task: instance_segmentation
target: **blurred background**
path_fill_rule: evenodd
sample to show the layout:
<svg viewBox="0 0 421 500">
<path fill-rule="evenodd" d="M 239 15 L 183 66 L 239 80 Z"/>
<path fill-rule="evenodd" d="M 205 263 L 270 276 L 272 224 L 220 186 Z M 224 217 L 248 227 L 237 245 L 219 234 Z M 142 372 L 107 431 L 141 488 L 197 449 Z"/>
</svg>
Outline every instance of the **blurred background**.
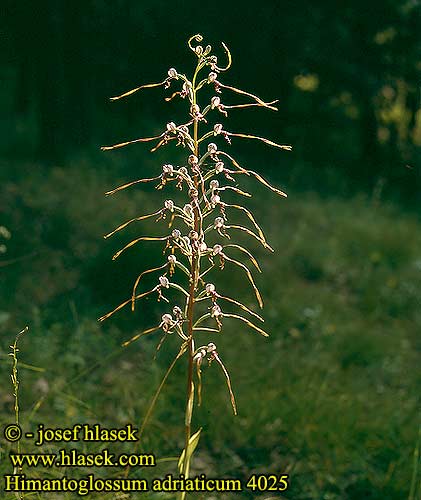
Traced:
<svg viewBox="0 0 421 500">
<path fill-rule="evenodd" d="M 185 101 L 165 102 L 162 88 L 144 90 L 124 100 L 111 102 L 108 98 L 145 83 L 162 81 L 170 67 L 190 75 L 196 61 L 185 41 L 200 32 L 222 60 L 221 42 L 226 42 L 233 56 L 233 67 L 220 81 L 249 91 L 266 100 L 279 99 L 279 113 L 260 109 L 232 110 L 225 123 L 228 131 L 253 133 L 293 147 L 292 153 L 234 139 L 231 152 L 241 164 L 261 173 L 290 195 L 280 200 L 257 185 L 246 185 L 255 193 L 250 205 L 276 251 L 269 255 L 252 244 L 264 271 L 256 278 L 264 296 L 267 340 L 229 321 L 217 344 L 231 374 L 240 414 L 232 418 L 224 380 L 216 365 L 204 371 L 204 404 L 196 413 L 196 424 L 204 427 L 194 471 L 246 479 L 251 473 L 290 473 L 291 485 L 284 499 L 420 499 L 421 466 L 415 452 L 420 449 L 421 255 L 421 6 L 418 0 L 319 2 L 164 2 L 43 0 L 36 2 L 4 0 L 1 24 L 0 135 L 0 244 L 1 420 L 8 423 L 14 415 L 8 349 L 18 331 L 29 324 L 30 330 L 21 341 L 21 401 L 23 425 L 32 429 L 39 421 L 60 428 L 78 422 L 99 422 L 104 425 L 140 424 L 158 384 L 175 355 L 176 342 L 170 338 L 156 355 L 157 336 L 121 348 L 121 342 L 155 323 L 166 307 L 149 299 L 133 314 L 126 310 L 100 325 L 96 319 L 129 296 L 134 279 L 144 269 L 162 261 L 161 248 L 151 243 L 132 250 L 113 263 L 110 256 L 137 234 L 165 234 L 165 226 L 144 223 L 105 241 L 102 236 L 127 219 L 156 210 L 169 195 L 143 185 L 107 198 L 104 191 L 137 178 L 157 175 L 163 163 L 183 164 L 186 151 L 169 146 L 152 155 L 146 145 L 134 145 L 114 152 L 100 153 L 99 146 L 159 134 L 167 121 L 183 122 L 187 110 Z M 184 362 L 180 361 L 164 389 L 141 446 L 163 458 L 177 455 L 183 446 Z M 239 285 L 238 298 L 253 306 L 253 294 L 243 286 L 243 276 L 228 268 L 214 278 L 226 292 Z M 242 101 L 225 89 L 222 95 L 225 105 Z M 175 469 L 175 463 L 163 461 L 155 475 Z M 244 492 L 231 498 L 255 498 L 259 495 Z M 4 474 L 10 465 L 2 459 L 0 468 Z M 9 450 L 1 443 L 1 459 Z"/>
</svg>

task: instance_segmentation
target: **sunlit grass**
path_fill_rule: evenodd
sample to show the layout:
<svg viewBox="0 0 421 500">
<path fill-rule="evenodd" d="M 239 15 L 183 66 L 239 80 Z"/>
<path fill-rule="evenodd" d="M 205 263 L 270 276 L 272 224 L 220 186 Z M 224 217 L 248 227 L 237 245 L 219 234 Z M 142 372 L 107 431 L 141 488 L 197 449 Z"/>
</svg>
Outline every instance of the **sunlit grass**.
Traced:
<svg viewBox="0 0 421 500">
<path fill-rule="evenodd" d="M 395 206 L 375 205 L 366 197 L 344 200 L 322 200 L 315 195 L 291 195 L 281 206 L 263 196 L 254 202 L 263 203 L 266 220 L 261 221 L 277 256 L 259 254 L 265 279 L 258 280 L 266 303 L 265 330 L 272 334 L 267 340 L 226 322 L 226 333 L 217 338 L 236 389 L 238 418 L 229 414 L 229 395 L 219 390 L 224 376 L 204 377 L 204 402 L 197 414 L 197 423 L 203 427 L 202 442 L 193 471 L 245 479 L 253 472 L 291 473 L 291 489 L 283 496 L 293 499 L 407 499 L 410 491 L 419 423 L 421 375 L 419 368 L 421 313 L 421 227 L 417 215 L 402 213 Z M 155 344 L 147 338 L 122 349 L 121 343 L 139 331 L 135 324 L 119 319 L 106 327 L 97 324 L 104 269 L 109 269 L 109 249 L 100 253 L 101 237 L 109 227 L 113 212 L 135 216 L 136 203 L 123 196 L 111 208 L 100 197 L 110 183 L 86 172 L 86 166 L 70 175 L 57 169 L 44 179 L 45 193 L 33 191 L 25 203 L 34 216 L 18 229 L 11 216 L 7 223 L 14 237 L 8 243 L 10 255 L 18 231 L 21 239 L 57 258 L 55 270 L 48 275 L 49 296 L 38 290 L 35 276 L 42 276 L 45 256 L 2 270 L 9 287 L 2 301 L 12 319 L 2 324 L 1 411 L 2 422 L 13 421 L 13 402 L 7 353 L 13 337 L 10 333 L 23 316 L 31 328 L 31 333 L 20 344 L 20 398 L 21 422 L 25 428 L 34 428 L 39 421 L 54 427 L 72 425 L 77 422 L 140 426 L 151 398 L 171 359 L 171 344 L 163 345 L 154 364 Z M 155 452 L 158 458 L 173 457 L 183 445 L 179 432 L 184 394 L 176 389 L 183 383 L 183 369 L 175 367 L 143 437 L 142 450 Z M 65 232 L 72 236 L 45 234 L 39 224 L 46 209 L 65 222 Z M 242 273 L 232 273 L 219 287 L 227 294 L 234 282 L 242 284 Z M 8 446 L 2 441 L 0 473 L 12 472 L 7 458 Z M 146 208 L 153 208 L 152 198 L 146 192 L 137 199 Z M 69 262 L 76 263 L 77 281 L 69 280 Z M 163 462 L 156 475 L 176 467 L 172 462 Z M 22 220 L 22 206 L 13 208 L 14 220 Z M 110 304 L 121 292 L 108 289 Z M 25 368 L 24 363 L 46 369 L 42 372 Z M 22 442 L 22 451 L 35 451 L 28 442 Z M 159 317 L 160 311 L 148 305 L 148 313 Z M 73 189 L 73 203 L 69 211 L 67 201 Z M 244 492 L 230 498 L 253 498 Z M 253 297 L 244 293 L 243 302 L 247 305 Z M 76 476 L 88 473 L 81 468 L 72 472 Z M 21 181 L 20 190 L 27 189 L 29 181 Z M 90 272 L 95 263 L 96 280 Z"/>
</svg>

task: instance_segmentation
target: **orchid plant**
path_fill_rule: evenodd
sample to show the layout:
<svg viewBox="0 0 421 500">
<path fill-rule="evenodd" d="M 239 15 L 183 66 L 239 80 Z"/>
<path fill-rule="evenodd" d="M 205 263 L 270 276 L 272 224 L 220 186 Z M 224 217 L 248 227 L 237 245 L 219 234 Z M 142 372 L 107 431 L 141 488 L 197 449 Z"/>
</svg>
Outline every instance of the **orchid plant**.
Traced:
<svg viewBox="0 0 421 500">
<path fill-rule="evenodd" d="M 129 305 L 133 311 L 139 300 L 154 294 L 158 301 L 168 302 L 168 311 L 151 327 L 127 341 L 126 345 L 146 335 L 161 331 L 163 336 L 158 347 L 169 334 L 176 334 L 180 340 L 179 349 L 165 375 L 143 422 L 142 431 L 163 385 L 177 361 L 182 357 L 187 358 L 187 383 L 185 413 L 185 445 L 178 464 L 180 473 L 188 479 L 192 454 L 199 440 L 200 430 L 193 432 L 192 419 L 195 399 L 201 404 L 202 373 L 201 369 L 204 362 L 218 364 L 226 380 L 233 412 L 237 415 L 237 408 L 229 374 L 216 343 L 215 336 L 220 333 L 226 320 L 236 320 L 264 336 L 269 336 L 256 322 L 264 322 L 260 315 L 238 300 L 223 293 L 208 279 L 215 268 L 236 267 L 242 271 L 250 284 L 259 307 L 263 308 L 263 301 L 254 279 L 251 269 L 261 272 L 258 261 L 247 248 L 232 241 L 232 234 L 239 231 L 256 240 L 266 249 L 273 251 L 252 212 L 240 202 L 233 204 L 223 200 L 230 191 L 240 198 L 249 198 L 251 194 L 241 189 L 238 182 L 244 176 L 253 178 L 278 195 L 286 197 L 284 192 L 274 187 L 258 173 L 243 167 L 225 149 L 214 142 L 221 138 L 230 146 L 232 138 L 253 139 L 286 151 L 291 150 L 291 146 L 278 144 L 268 139 L 253 135 L 228 131 L 220 121 L 212 125 L 209 118 L 213 115 L 226 117 L 233 108 L 261 107 L 276 111 L 276 101 L 266 102 L 251 93 L 225 84 L 220 75 L 231 67 L 231 54 L 227 46 L 222 43 L 227 61 L 225 65 L 221 65 L 211 46 L 202 46 L 203 37 L 199 33 L 189 39 L 188 46 L 198 60 L 191 79 L 171 67 L 162 82 L 143 85 L 111 99 L 125 98 L 143 89 L 157 87 L 168 88 L 175 85 L 177 89 L 164 100 L 180 98 L 188 103 L 188 117 L 186 123 L 169 122 L 157 136 L 136 139 L 105 147 L 104 151 L 113 150 L 137 143 L 155 142 L 152 152 L 173 141 L 186 151 L 186 160 L 182 166 L 164 164 L 158 176 L 131 181 L 106 193 L 108 196 L 140 183 L 156 183 L 156 190 L 162 190 L 172 183 L 179 190 L 185 192 L 185 204 L 177 205 L 172 199 L 166 199 L 160 208 L 151 214 L 141 215 L 124 223 L 105 236 L 109 237 L 133 223 L 147 219 L 161 221 L 169 228 L 166 236 L 140 236 L 129 242 L 112 257 L 116 259 L 125 251 L 143 241 L 157 241 L 164 246 L 165 261 L 158 267 L 143 271 L 136 279 L 130 297 L 100 319 L 102 321 Z M 157 273 L 156 285 L 148 290 L 141 290 L 142 277 L 150 273 Z M 238 94 L 246 103 L 230 105 L 223 103 L 222 92 Z M 206 103 L 199 103 L 199 92 L 206 87 L 213 89 L 215 95 Z M 241 211 L 249 221 L 248 225 L 237 224 L 230 218 Z M 171 303 L 166 294 L 169 289 L 177 290 L 178 302 Z M 211 335 L 212 341 L 196 343 L 199 332 Z M 183 499 L 186 493 L 180 493 L 179 498 Z M 183 273 L 188 279 L 180 279 Z"/>
</svg>

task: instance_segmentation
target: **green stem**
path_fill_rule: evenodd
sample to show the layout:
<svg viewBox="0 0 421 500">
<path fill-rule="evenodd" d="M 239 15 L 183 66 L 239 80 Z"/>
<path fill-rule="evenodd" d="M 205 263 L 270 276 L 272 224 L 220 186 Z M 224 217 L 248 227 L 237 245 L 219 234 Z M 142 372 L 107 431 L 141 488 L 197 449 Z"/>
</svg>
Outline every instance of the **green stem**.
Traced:
<svg viewBox="0 0 421 500">
<path fill-rule="evenodd" d="M 15 339 L 14 344 L 9 347 L 11 347 L 11 351 L 10 355 L 13 359 L 12 370 L 11 378 L 14 391 L 14 396 L 15 425 L 20 426 L 20 421 L 19 417 L 20 413 L 19 404 L 19 390 L 18 367 L 18 360 L 17 353 L 19 352 L 18 345 L 19 338 L 25 333 L 27 332 L 28 328 L 27 326 L 25 329 L 18 333 Z M 13 474 L 17 473 L 22 474 L 22 467 L 20 466 L 14 469 Z M 17 453 L 20 454 L 21 453 L 20 440 L 17 440 Z M 23 499 L 23 494 L 24 493 L 20 492 L 15 495 L 21 500 Z"/>
<path fill-rule="evenodd" d="M 193 369 L 194 340 L 193 333 L 193 327 L 195 292 L 200 272 L 200 260 L 197 249 L 193 249 L 191 262 L 189 294 L 187 308 L 188 338 L 187 342 L 188 346 L 188 358 L 187 377 L 186 400 L 185 423 L 185 457 L 187 456 L 187 452 L 191 435 L 191 426 L 194 398 Z M 199 154 L 198 129 L 198 120 L 195 119 L 193 125 L 194 153 L 197 158 Z M 194 230 L 200 235 L 202 230 L 199 209 L 194 203 Z M 201 66 L 199 61 L 195 71 L 192 82 L 193 100 L 192 105 L 197 104 L 196 91 L 197 93 L 196 83 L 196 79 Z M 182 469 L 185 478 L 189 478 L 189 461 L 185 459 Z M 199 190 L 199 180 L 196 173 L 193 178 L 196 190 Z M 186 493 L 180 494 L 180 500 L 184 499 Z"/>
</svg>

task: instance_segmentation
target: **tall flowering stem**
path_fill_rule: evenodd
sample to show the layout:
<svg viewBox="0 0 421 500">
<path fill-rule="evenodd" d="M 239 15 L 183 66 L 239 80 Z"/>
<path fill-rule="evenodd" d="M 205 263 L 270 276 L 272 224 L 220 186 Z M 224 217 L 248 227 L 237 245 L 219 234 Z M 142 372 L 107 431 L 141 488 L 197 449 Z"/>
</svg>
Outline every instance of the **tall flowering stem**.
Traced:
<svg viewBox="0 0 421 500">
<path fill-rule="evenodd" d="M 208 280 L 215 268 L 236 268 L 245 275 L 259 306 L 263 308 L 263 301 L 249 266 L 249 262 L 261 273 L 257 260 L 248 249 L 232 242 L 231 237 L 239 231 L 258 241 L 264 248 L 273 251 L 254 215 L 239 202 L 227 203 L 222 199 L 227 193 L 246 198 L 252 195 L 239 188 L 237 181 L 242 176 L 252 177 L 276 194 L 286 197 L 284 192 L 273 186 L 258 173 L 243 167 L 230 154 L 213 142 L 221 138 L 230 145 L 232 138 L 256 140 L 288 152 L 292 148 L 252 134 L 228 131 L 221 123 L 209 124 L 208 116 L 217 113 L 227 117 L 228 110 L 253 106 L 276 110 L 276 101 L 266 102 L 253 94 L 226 84 L 220 80 L 220 75 L 231 67 L 231 55 L 227 46 L 222 43 L 226 58 L 226 64 L 221 66 L 210 45 L 202 46 L 203 37 L 198 34 L 189 38 L 188 45 L 197 58 L 197 64 L 191 80 L 173 68 L 169 69 L 167 77 L 157 83 L 142 85 L 113 98 L 115 100 L 128 97 L 142 89 L 161 86 L 167 89 L 175 82 L 180 88 L 164 99 L 180 98 L 188 102 L 188 120 L 180 125 L 170 121 L 159 135 L 126 141 L 101 149 L 111 150 L 137 143 L 155 142 L 152 152 L 174 140 L 187 151 L 185 165 L 163 164 L 161 174 L 151 178 L 132 181 L 105 193 L 111 195 L 137 184 L 155 182 L 158 191 L 173 183 L 181 191 L 187 191 L 186 205 L 179 206 L 169 198 L 153 213 L 139 216 L 120 225 L 105 237 L 110 237 L 130 224 L 150 218 L 167 223 L 169 228 L 179 221 L 186 230 L 172 229 L 165 237 L 141 236 L 131 241 L 115 254 L 113 259 L 144 241 L 162 242 L 167 259 L 161 266 L 143 271 L 137 278 L 130 297 L 100 319 L 105 320 L 130 304 L 133 311 L 137 301 L 154 293 L 159 301 L 171 302 L 164 294 L 171 288 L 179 293 L 184 306 L 172 302 L 172 309 L 161 316 L 161 321 L 125 342 L 126 346 L 144 336 L 162 331 L 164 335 L 158 345 L 159 350 L 167 335 L 175 333 L 180 338 L 180 348 L 165 375 L 153 399 L 142 426 L 142 432 L 162 387 L 178 359 L 187 355 L 187 376 L 185 422 L 185 445 L 178 464 L 180 473 L 189 478 L 191 457 L 200 437 L 200 429 L 192 434 L 192 419 L 195 397 L 200 405 L 202 397 L 202 366 L 205 361 L 218 363 L 225 378 L 233 412 L 238 414 L 230 377 L 214 341 L 196 347 L 194 338 L 206 332 L 214 337 L 221 332 L 225 320 L 235 319 L 263 336 L 269 335 L 255 324 L 256 320 L 263 322 L 263 318 L 238 300 L 219 292 L 214 284 Z M 144 274 L 160 272 L 155 286 L 150 290 L 139 292 Z M 228 105 L 222 102 L 222 91 L 233 93 L 252 102 Z M 213 87 L 215 94 L 208 103 L 201 106 L 198 99 L 199 91 L 206 87 Z M 236 212 L 241 212 L 247 217 L 250 227 L 234 223 L 228 218 Z M 177 280 L 181 273 L 188 276 L 188 287 L 184 288 Z M 183 500 L 186 494 L 181 492 L 178 497 Z"/>
</svg>

